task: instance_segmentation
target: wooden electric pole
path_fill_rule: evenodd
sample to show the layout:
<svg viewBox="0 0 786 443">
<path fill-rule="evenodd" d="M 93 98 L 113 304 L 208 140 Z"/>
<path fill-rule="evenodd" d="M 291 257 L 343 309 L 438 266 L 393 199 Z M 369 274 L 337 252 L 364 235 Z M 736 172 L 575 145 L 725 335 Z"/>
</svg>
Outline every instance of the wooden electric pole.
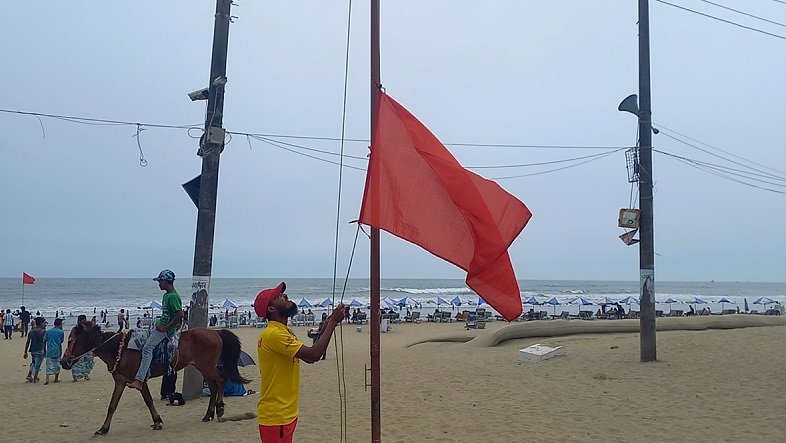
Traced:
<svg viewBox="0 0 786 443">
<path fill-rule="evenodd" d="M 642 362 L 656 361 L 657 357 L 656 349 L 655 286 L 654 263 L 653 202 L 652 139 L 650 73 L 649 16 L 648 0 L 639 0 L 639 139 L 639 185 L 640 225 L 640 358 Z"/>
<path fill-rule="evenodd" d="M 230 15 L 231 0 L 217 0 L 216 7 L 212 54 L 204 135 L 200 141 L 200 148 L 198 152 L 202 157 L 202 169 L 200 185 L 194 260 L 192 278 L 192 296 L 189 312 L 188 327 L 207 327 L 208 294 L 212 265 L 217 189 L 218 183 L 220 154 L 224 147 L 223 111 Z M 183 395 L 188 400 L 200 397 L 203 389 L 203 380 L 201 375 L 195 368 L 188 366 L 184 370 Z"/>
</svg>

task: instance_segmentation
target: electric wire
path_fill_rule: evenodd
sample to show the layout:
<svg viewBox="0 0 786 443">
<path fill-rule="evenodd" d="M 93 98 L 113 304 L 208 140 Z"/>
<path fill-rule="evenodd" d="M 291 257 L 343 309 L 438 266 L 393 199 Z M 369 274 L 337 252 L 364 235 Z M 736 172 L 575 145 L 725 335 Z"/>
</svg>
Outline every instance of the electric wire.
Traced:
<svg viewBox="0 0 786 443">
<path fill-rule="evenodd" d="M 699 1 L 727 10 L 749 17 L 753 18 L 772 24 L 783 27 L 786 27 L 786 24 L 785 24 L 772 20 L 752 14 L 739 10 L 720 4 L 707 0 L 699 0 Z"/>
<path fill-rule="evenodd" d="M 756 172 L 767 176 L 770 178 L 778 180 L 785 180 L 785 178 L 774 174 L 769 173 L 760 169 L 755 168 L 748 166 L 743 163 L 733 160 L 729 159 L 725 157 L 702 148 L 694 144 L 684 141 L 679 138 L 664 132 L 660 132 L 665 136 L 685 145 L 693 148 L 712 156 L 723 160 L 736 165 L 752 170 Z"/>
<path fill-rule="evenodd" d="M 721 173 L 747 180 L 751 180 L 773 186 L 782 187 L 786 188 L 786 183 L 778 183 L 750 176 L 753 175 L 760 175 L 754 173 L 727 167 L 720 165 L 689 158 L 670 153 L 660 150 L 653 149 L 653 151 L 668 156 L 710 169 Z"/>
<path fill-rule="evenodd" d="M 573 165 L 570 165 L 543 171 L 519 175 L 491 178 L 491 180 L 504 180 L 534 176 L 541 175 L 566 169 L 579 166 L 591 162 L 596 161 L 603 158 L 620 151 L 625 148 L 621 148 L 610 152 L 604 153 L 600 155 L 583 161 Z"/>
<path fill-rule="evenodd" d="M 721 172 L 716 171 L 683 158 L 679 158 L 671 155 L 666 155 L 669 157 L 674 159 L 687 165 L 719 177 L 750 187 L 775 193 L 782 194 L 786 194 L 786 191 L 782 191 L 769 188 L 762 186 L 757 185 L 740 180 L 729 176 Z"/>
<path fill-rule="evenodd" d="M 712 149 L 719 151 L 736 158 L 745 161 L 776 173 L 782 174 L 786 177 L 786 172 L 776 169 L 761 163 L 756 162 L 752 160 L 739 156 L 735 154 L 692 137 L 678 131 L 662 125 L 658 123 L 658 127 L 672 133 L 679 135 L 679 136 L 700 144 Z"/>
<path fill-rule="evenodd" d="M 655 0 L 656 2 L 671 6 L 682 10 L 719 21 L 735 26 L 756 32 L 781 39 L 786 40 L 786 36 L 781 35 L 772 33 L 756 28 L 748 26 L 729 20 L 724 19 L 708 14 L 701 12 L 685 7 L 681 6 L 662 0 Z"/>
<path fill-rule="evenodd" d="M 341 135 L 338 180 L 335 237 L 332 292 L 333 300 L 335 306 L 338 258 L 338 253 L 340 233 L 341 200 L 343 179 L 344 153 L 346 130 L 348 86 L 352 7 L 352 0 L 348 0 L 345 58 L 344 63 L 344 75 L 342 104 Z M 347 411 L 346 400 L 347 394 L 344 362 L 343 341 L 343 321 L 339 326 L 339 338 L 336 342 L 338 389 L 340 404 L 340 428 L 341 442 L 346 442 L 347 436 Z M 344 293 L 342 291 L 340 303 L 343 302 Z M 338 357 L 339 345 L 341 349 L 340 358 Z"/>
</svg>

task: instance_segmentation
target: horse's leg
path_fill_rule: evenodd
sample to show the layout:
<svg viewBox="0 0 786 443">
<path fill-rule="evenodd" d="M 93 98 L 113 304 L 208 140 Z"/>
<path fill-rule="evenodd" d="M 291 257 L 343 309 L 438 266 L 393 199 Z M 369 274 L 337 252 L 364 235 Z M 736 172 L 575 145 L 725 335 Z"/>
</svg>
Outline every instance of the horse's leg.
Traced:
<svg viewBox="0 0 786 443">
<path fill-rule="evenodd" d="M 219 383 L 222 377 L 220 373 L 215 366 L 211 367 L 197 367 L 207 383 L 210 389 L 211 393 L 208 408 L 206 414 L 202 420 L 203 422 L 211 421 L 214 417 L 217 401 L 219 397 L 219 393 L 223 394 L 223 386 Z"/>
<path fill-rule="evenodd" d="M 108 433 L 113 415 L 116 410 L 119 401 L 125 388 L 125 383 L 120 381 L 115 377 L 115 385 L 110 403 L 108 407 L 107 414 L 104 422 L 101 428 L 95 432 L 95 435 L 105 435 Z"/>
<path fill-rule="evenodd" d="M 224 414 L 224 403 L 223 399 L 224 395 L 224 382 L 222 382 L 223 378 L 219 379 L 219 388 L 217 392 L 217 399 L 215 407 L 216 414 L 220 419 Z"/>
<path fill-rule="evenodd" d="M 142 387 L 141 394 L 145 403 L 149 409 L 154 423 L 150 426 L 155 430 L 161 430 L 163 421 L 155 408 L 154 403 L 147 383 L 145 380 Z"/>
</svg>

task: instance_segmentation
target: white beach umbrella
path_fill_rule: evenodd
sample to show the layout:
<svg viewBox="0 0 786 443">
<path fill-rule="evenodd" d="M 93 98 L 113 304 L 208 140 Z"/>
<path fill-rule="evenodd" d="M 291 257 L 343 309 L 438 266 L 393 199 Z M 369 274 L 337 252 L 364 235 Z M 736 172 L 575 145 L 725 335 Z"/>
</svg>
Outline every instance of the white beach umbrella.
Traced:
<svg viewBox="0 0 786 443">
<path fill-rule="evenodd" d="M 717 301 L 717 303 L 722 303 L 722 310 L 725 310 L 725 303 L 733 303 L 733 302 L 725 297 L 724 297 Z"/>
<path fill-rule="evenodd" d="M 224 308 L 237 308 L 239 307 L 237 303 L 232 300 L 227 298 L 226 300 L 225 298 L 221 304 L 221 306 Z"/>
<path fill-rule="evenodd" d="M 753 304 L 760 304 L 764 305 L 764 309 L 766 310 L 768 304 L 776 303 L 775 302 L 775 301 L 767 297 L 760 297 L 760 298 L 754 301 Z"/>
</svg>

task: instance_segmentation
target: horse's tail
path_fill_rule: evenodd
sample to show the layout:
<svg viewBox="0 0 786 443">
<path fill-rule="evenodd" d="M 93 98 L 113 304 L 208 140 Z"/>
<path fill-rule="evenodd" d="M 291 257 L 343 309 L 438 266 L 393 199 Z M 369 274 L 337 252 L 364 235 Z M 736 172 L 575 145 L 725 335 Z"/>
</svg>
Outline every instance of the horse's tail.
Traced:
<svg viewBox="0 0 786 443">
<path fill-rule="evenodd" d="M 246 384 L 251 381 L 241 376 L 238 370 L 238 361 L 241 350 L 241 346 L 239 338 L 229 330 L 222 329 L 218 331 L 222 340 L 221 360 L 223 371 L 231 381 L 238 383 Z"/>
</svg>

